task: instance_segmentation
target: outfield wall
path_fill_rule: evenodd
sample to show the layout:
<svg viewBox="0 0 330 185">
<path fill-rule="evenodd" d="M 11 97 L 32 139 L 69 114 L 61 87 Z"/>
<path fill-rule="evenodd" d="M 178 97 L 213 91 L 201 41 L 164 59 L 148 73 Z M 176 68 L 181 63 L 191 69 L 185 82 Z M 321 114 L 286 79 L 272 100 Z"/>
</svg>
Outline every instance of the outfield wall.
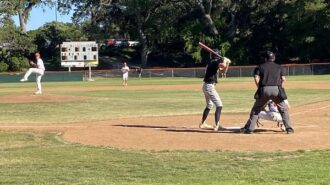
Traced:
<svg viewBox="0 0 330 185">
<path fill-rule="evenodd" d="M 202 78 L 205 72 L 205 68 L 159 68 L 157 69 L 143 69 L 141 76 L 143 78 L 150 78 L 175 77 Z M 287 76 L 302 75 L 323 75 L 330 74 L 330 63 L 312 63 L 310 64 L 297 64 L 283 65 L 287 72 Z M 57 81 L 81 81 L 89 79 L 89 75 L 88 70 L 83 71 L 46 71 L 42 81 L 54 82 Z M 254 70 L 256 66 L 230 66 L 230 67 L 227 73 L 227 77 L 247 77 L 252 76 Z M 111 70 L 92 70 L 92 78 L 120 78 L 122 74 L 120 69 L 115 69 Z M 21 73 L 0 73 L 0 83 L 11 83 L 18 82 L 23 77 L 24 73 L 20 72 Z M 132 68 L 128 76 L 133 77 L 138 77 L 138 73 Z M 29 79 L 29 81 L 35 81 L 35 75 L 32 74 Z"/>
</svg>

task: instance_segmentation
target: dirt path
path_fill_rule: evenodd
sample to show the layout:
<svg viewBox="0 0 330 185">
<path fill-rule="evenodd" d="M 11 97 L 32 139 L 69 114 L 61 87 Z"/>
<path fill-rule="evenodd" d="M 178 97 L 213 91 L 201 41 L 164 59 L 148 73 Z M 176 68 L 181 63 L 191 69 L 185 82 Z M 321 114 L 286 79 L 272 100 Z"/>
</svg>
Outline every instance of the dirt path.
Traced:
<svg viewBox="0 0 330 185">
<path fill-rule="evenodd" d="M 68 142 L 99 146 L 109 146 L 119 148 L 128 148 L 154 150 L 219 150 L 242 151 L 275 151 L 279 150 L 286 151 L 320 149 L 330 149 L 330 114 L 328 110 L 330 107 L 330 101 L 311 104 L 298 108 L 293 107 L 291 111 L 292 119 L 296 133 L 291 135 L 281 132 L 274 122 L 263 122 L 263 126 L 258 128 L 255 134 L 249 135 L 236 133 L 246 120 L 248 115 L 244 114 L 224 114 L 221 118 L 223 125 L 228 129 L 218 132 L 214 132 L 211 130 L 206 130 L 198 129 L 198 122 L 200 115 L 171 116 L 167 117 L 149 117 L 112 120 L 93 122 L 86 122 L 71 124 L 37 125 L 21 126 L 23 125 L 1 125 L 0 130 L 5 130 L 45 132 L 58 132 L 62 133 L 64 139 Z M 210 115 L 209 122 L 211 123 L 214 117 Z"/>
<path fill-rule="evenodd" d="M 93 122 L 84 122 L 72 124 L 66 124 L 22 125 L 4 124 L 0 125 L 0 130 L 13 131 L 54 132 L 61 133 L 64 139 L 68 142 L 99 146 L 107 146 L 119 148 L 128 148 L 154 150 L 220 150 L 243 151 L 275 151 L 279 150 L 286 151 L 318 149 L 330 149 L 330 114 L 328 111 L 330 107 L 330 101 L 316 103 L 310 104 L 303 107 L 293 107 L 290 111 L 296 133 L 292 135 L 288 135 L 280 131 L 273 122 L 263 122 L 265 125 L 257 129 L 255 134 L 247 135 L 237 133 L 239 127 L 243 126 L 248 116 L 247 114 L 223 114 L 221 118 L 223 125 L 227 129 L 216 133 L 211 130 L 202 130 L 198 128 L 198 122 L 200 119 L 200 115 L 194 115 L 159 117 L 146 117 L 125 119 L 109 120 Z M 54 102 L 73 101 L 78 101 L 86 99 L 86 97 L 50 94 L 53 91 L 84 91 L 107 90 L 142 90 L 160 89 L 191 90 L 201 90 L 201 84 L 193 84 L 191 85 L 164 85 L 142 86 L 129 86 L 125 87 L 117 86 L 83 87 L 57 87 L 44 89 L 45 94 L 40 97 L 29 94 L 15 94 L 0 96 L 0 103 Z M 326 89 L 330 89 L 330 83 L 326 82 L 311 83 L 297 82 L 290 82 L 286 83 L 286 88 Z M 227 83 L 220 83 L 216 88 L 223 89 L 255 89 L 253 83 L 245 82 L 241 82 L 238 88 L 237 84 Z M 8 89 L 1 89 L 2 92 L 17 92 L 17 89 L 6 88 Z M 20 89 L 20 92 L 33 92 L 34 88 L 27 88 L 25 89 Z M 213 123 L 213 116 L 209 115 L 209 123 Z"/>
</svg>

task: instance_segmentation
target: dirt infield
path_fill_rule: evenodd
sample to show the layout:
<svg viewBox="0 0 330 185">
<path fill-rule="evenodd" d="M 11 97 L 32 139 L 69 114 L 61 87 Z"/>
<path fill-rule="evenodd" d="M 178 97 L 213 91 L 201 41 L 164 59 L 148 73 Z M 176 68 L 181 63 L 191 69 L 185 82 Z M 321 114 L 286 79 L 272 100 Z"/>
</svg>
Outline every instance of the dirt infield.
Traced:
<svg viewBox="0 0 330 185">
<path fill-rule="evenodd" d="M 124 119 L 98 122 L 90 124 L 88 123 L 83 127 L 73 129 L 69 129 L 63 134 L 64 139 L 68 141 L 92 145 L 102 145 L 123 148 L 132 148 L 154 150 L 179 149 L 200 150 L 232 150 L 239 151 L 243 150 L 248 151 L 271 151 L 280 150 L 289 151 L 303 149 L 330 149 L 330 137 L 329 133 L 330 129 L 330 116 L 328 112 L 330 102 L 322 102 L 309 105 L 307 109 L 300 110 L 295 108 L 292 112 L 292 118 L 296 129 L 296 133 L 292 135 L 288 135 L 280 131 L 274 123 L 270 122 L 264 122 L 264 127 L 258 129 L 256 134 L 250 135 L 238 134 L 233 127 L 241 127 L 248 115 L 223 115 L 222 120 L 224 126 L 231 129 L 221 131 L 217 133 L 211 130 L 204 130 L 198 129 L 198 122 L 195 121 L 200 119 L 200 115 L 177 116 L 167 117 L 155 117 L 131 119 Z"/>
<path fill-rule="evenodd" d="M 241 134 L 237 133 L 239 127 L 243 125 L 248 115 L 244 114 L 223 114 L 221 119 L 223 124 L 227 129 L 217 132 L 210 130 L 203 130 L 198 128 L 198 121 L 201 115 L 193 115 L 162 117 L 149 117 L 112 120 L 93 122 L 85 122 L 72 124 L 36 125 L 23 126 L 7 125 L 0 126 L 0 130 L 5 130 L 47 132 L 54 132 L 61 133 L 64 139 L 68 142 L 99 146 L 107 146 L 119 148 L 128 148 L 152 150 L 219 150 L 242 151 L 285 151 L 321 149 L 330 149 L 330 114 L 328 110 L 330 107 L 330 101 L 310 104 L 301 108 L 292 107 L 291 111 L 292 119 L 296 133 L 292 135 L 288 135 L 283 132 L 272 122 L 263 122 L 263 126 L 258 128 L 254 134 L 250 135 Z M 210 116 L 211 121 L 214 118 Z"/>
<path fill-rule="evenodd" d="M 119 148 L 128 148 L 152 150 L 220 150 L 243 151 L 285 151 L 321 149 L 330 149 L 330 114 L 328 110 L 330 107 L 330 101 L 325 101 L 302 106 L 304 107 L 293 107 L 290 111 L 292 120 L 296 133 L 291 135 L 281 132 L 274 122 L 263 122 L 263 126 L 258 128 L 254 134 L 250 135 L 241 134 L 237 133 L 239 127 L 243 126 L 248 117 L 248 114 L 228 114 L 224 113 L 221 118 L 222 125 L 227 129 L 216 132 L 209 130 L 203 130 L 198 128 L 198 123 L 200 119 L 200 115 L 170 116 L 166 117 L 146 117 L 88 122 L 62 124 L 14 125 L 12 124 L 8 125 L 4 124 L 0 125 L 0 130 L 14 131 L 53 132 L 60 133 L 66 141 L 76 143 L 99 146 L 107 146 Z M 44 95 L 40 96 L 36 96 L 28 93 L 34 92 L 32 88 L 20 89 L 28 94 L 27 95 L 15 94 L 0 96 L 0 103 L 54 102 L 71 101 L 79 101 L 87 98 L 86 97 L 50 94 L 54 91 L 64 90 L 73 91 L 119 90 L 124 88 L 119 86 L 112 87 L 108 86 L 101 86 L 99 87 L 69 87 L 47 88 Z M 201 84 L 193 84 L 191 85 L 178 85 L 132 86 L 124 87 L 128 90 L 152 89 L 201 90 Z M 291 88 L 299 87 L 308 89 L 315 88 L 330 89 L 330 84 L 327 82 L 323 82 L 308 84 L 304 83 L 290 82 L 286 84 Z M 255 88 L 253 83 L 248 83 L 242 82 L 239 87 L 228 83 L 219 84 L 219 89 L 251 89 Z M 15 90 L 10 88 L 2 89 L 2 92 L 10 92 Z M 213 115 L 209 115 L 209 123 L 213 122 Z"/>
</svg>

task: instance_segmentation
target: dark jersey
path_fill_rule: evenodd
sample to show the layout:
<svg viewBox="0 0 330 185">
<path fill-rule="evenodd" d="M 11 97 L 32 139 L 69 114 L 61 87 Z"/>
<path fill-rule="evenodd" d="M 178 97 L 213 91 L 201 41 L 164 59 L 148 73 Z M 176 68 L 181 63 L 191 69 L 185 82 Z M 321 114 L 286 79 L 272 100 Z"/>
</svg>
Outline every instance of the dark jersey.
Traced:
<svg viewBox="0 0 330 185">
<path fill-rule="evenodd" d="M 205 76 L 203 81 L 206 83 L 217 83 L 217 81 L 219 65 L 222 61 L 220 60 L 212 60 L 208 63 Z"/>
<path fill-rule="evenodd" d="M 260 76 L 259 87 L 266 86 L 280 86 L 281 84 L 281 77 L 285 75 L 284 72 L 283 68 L 279 65 L 273 62 L 266 62 L 266 63 L 259 65 L 254 71 L 254 75 L 256 75 Z"/>
</svg>

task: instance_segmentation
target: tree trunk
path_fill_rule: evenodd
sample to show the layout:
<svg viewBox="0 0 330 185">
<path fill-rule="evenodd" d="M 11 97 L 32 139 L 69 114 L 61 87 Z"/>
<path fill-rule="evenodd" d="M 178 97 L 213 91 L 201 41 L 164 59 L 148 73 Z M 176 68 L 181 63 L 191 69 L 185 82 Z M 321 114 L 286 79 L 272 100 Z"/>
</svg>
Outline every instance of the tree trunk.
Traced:
<svg viewBox="0 0 330 185">
<path fill-rule="evenodd" d="M 212 19 L 210 14 L 205 14 L 204 16 L 206 20 L 206 24 L 208 25 L 210 29 L 212 34 L 214 35 L 218 35 L 219 33 Z"/>
<path fill-rule="evenodd" d="M 23 7 L 19 10 L 18 15 L 19 13 L 19 17 L 21 32 L 25 34 L 27 31 L 27 27 L 26 27 L 28 19 L 28 17 L 32 9 L 32 7 L 37 3 L 33 2 L 31 2 L 25 7 Z"/>
<path fill-rule="evenodd" d="M 137 30 L 139 34 L 139 38 L 141 45 L 141 52 L 140 50 L 141 58 L 141 65 L 143 66 L 147 66 L 147 61 L 149 53 L 150 53 L 148 45 L 146 36 L 142 28 L 142 24 L 140 19 L 138 19 Z"/>
<path fill-rule="evenodd" d="M 141 50 L 141 64 L 143 67 L 147 66 L 149 51 L 148 46 L 145 45 L 147 44 L 143 44 Z"/>
<path fill-rule="evenodd" d="M 202 0 L 197 0 L 197 2 L 204 17 L 206 25 L 210 28 L 211 33 L 215 36 L 217 36 L 219 33 L 213 21 L 211 16 L 212 6 L 213 1 L 211 0 L 206 1 Z"/>
<path fill-rule="evenodd" d="M 27 30 L 26 26 L 27 22 L 27 19 L 25 13 L 24 15 L 24 11 L 19 11 L 19 18 L 20 28 L 21 32 L 25 34 Z"/>
<path fill-rule="evenodd" d="M 148 63 L 147 58 L 148 60 L 149 51 L 147 43 L 146 37 L 142 29 L 139 30 L 139 34 L 141 45 L 141 52 L 140 50 L 141 58 L 141 62 L 142 66 L 147 66 L 147 61 Z"/>
</svg>

